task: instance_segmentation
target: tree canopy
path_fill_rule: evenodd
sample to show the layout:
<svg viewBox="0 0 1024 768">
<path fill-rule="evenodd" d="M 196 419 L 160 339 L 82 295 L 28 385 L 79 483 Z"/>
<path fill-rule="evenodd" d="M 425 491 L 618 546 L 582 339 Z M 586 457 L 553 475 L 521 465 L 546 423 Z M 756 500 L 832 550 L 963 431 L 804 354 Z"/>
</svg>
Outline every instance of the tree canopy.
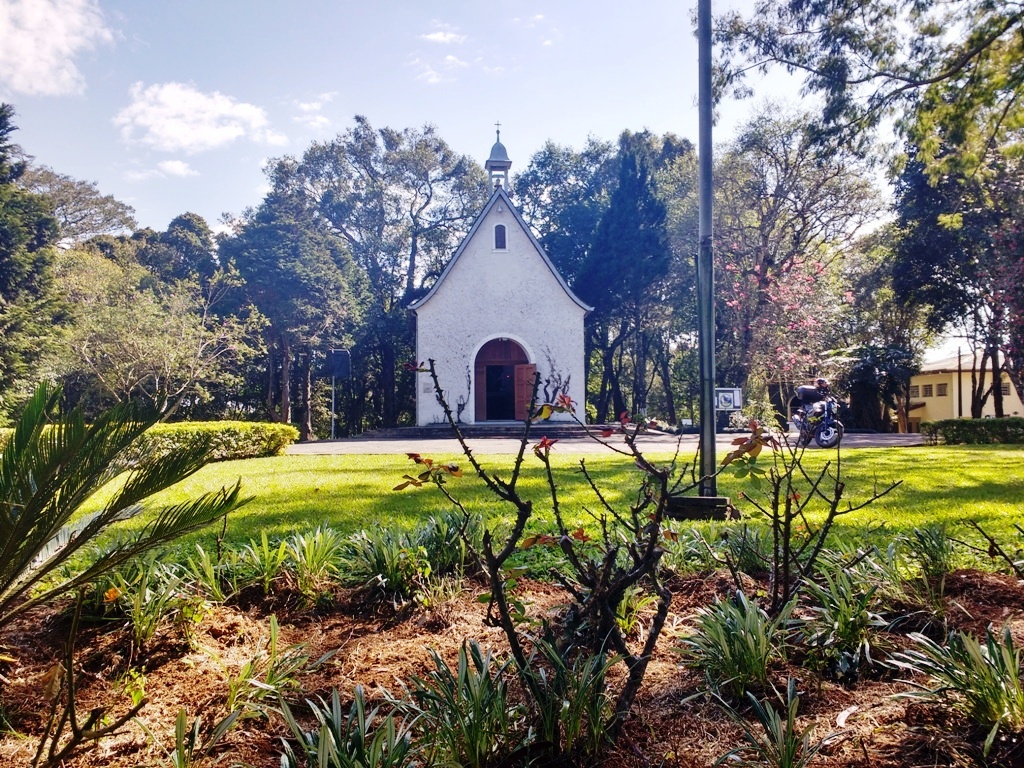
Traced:
<svg viewBox="0 0 1024 768">
<path fill-rule="evenodd" d="M 1006 136 L 1020 127 L 1024 112 L 1024 5 L 1018 0 L 935 0 L 759 0 L 749 17 L 734 11 L 718 17 L 714 34 L 720 47 L 718 91 L 750 95 L 745 76 L 749 71 L 779 66 L 804 76 L 804 92 L 821 96 L 823 106 L 815 127 L 819 136 L 863 146 L 869 130 L 894 114 L 921 149 L 920 158 L 927 164 L 941 160 L 941 166 L 975 167 L 987 147 L 1003 144 Z M 939 144 L 958 150 L 939 158 Z"/>
<path fill-rule="evenodd" d="M 36 377 L 41 351 L 61 320 L 61 309 L 50 291 L 50 266 L 55 253 L 54 245 L 58 238 L 58 227 L 48 200 L 25 189 L 18 183 L 27 167 L 11 137 L 15 130 L 13 108 L 3 103 L 0 107 L 0 414 L 14 406 L 18 398 L 28 395 Z"/>
<path fill-rule="evenodd" d="M 47 166 L 29 166 L 19 181 L 29 191 L 46 197 L 52 206 L 53 214 L 58 223 L 61 240 L 79 243 L 98 234 L 124 234 L 137 228 L 133 208 L 109 195 L 103 195 L 94 182 L 81 181 L 57 172 Z"/>
</svg>

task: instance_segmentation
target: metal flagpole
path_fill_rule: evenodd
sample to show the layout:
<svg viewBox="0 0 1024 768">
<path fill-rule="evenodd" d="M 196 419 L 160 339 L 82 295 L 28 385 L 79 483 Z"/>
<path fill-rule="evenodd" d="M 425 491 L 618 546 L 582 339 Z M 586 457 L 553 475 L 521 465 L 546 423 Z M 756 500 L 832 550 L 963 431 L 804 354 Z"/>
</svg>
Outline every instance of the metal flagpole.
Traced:
<svg viewBox="0 0 1024 768">
<path fill-rule="evenodd" d="M 700 452 L 700 496 L 717 496 L 716 469 L 715 352 L 714 276 L 712 234 L 712 131 L 711 0 L 698 0 L 699 104 L 699 247 L 697 262 L 698 317 L 701 407 Z"/>
</svg>

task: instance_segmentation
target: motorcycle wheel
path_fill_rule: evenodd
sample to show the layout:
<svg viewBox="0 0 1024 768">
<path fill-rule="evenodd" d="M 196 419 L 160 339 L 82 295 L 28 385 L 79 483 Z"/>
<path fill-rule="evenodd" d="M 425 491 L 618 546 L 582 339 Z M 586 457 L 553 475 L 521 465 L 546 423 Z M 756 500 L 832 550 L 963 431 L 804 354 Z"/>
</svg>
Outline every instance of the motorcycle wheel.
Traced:
<svg viewBox="0 0 1024 768">
<path fill-rule="evenodd" d="M 831 425 L 822 425 L 816 431 L 814 437 L 815 441 L 820 448 L 827 449 L 833 448 L 837 446 L 841 440 L 843 435 L 843 426 L 837 422 Z"/>
</svg>

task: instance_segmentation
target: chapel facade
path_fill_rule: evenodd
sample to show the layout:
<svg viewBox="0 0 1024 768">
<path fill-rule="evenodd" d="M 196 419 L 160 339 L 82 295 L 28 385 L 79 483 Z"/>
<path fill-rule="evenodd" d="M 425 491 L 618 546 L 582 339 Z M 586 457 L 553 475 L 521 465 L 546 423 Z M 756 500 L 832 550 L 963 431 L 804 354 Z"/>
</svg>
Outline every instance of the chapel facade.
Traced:
<svg viewBox="0 0 1024 768">
<path fill-rule="evenodd" d="M 540 373 L 538 403 L 555 401 L 560 393 L 571 397 L 581 420 L 585 411 L 584 317 L 592 310 L 571 291 L 511 201 L 507 190 L 511 163 L 499 134 L 485 165 L 492 194 L 466 236 L 429 292 L 409 307 L 416 317 L 416 359 L 424 364 L 433 359 L 445 397 L 459 421 L 468 425 L 526 419 L 536 374 Z M 420 427 L 446 421 L 428 374 L 418 373 L 415 416 Z M 569 414 L 555 414 L 552 419 L 570 420 Z"/>
</svg>

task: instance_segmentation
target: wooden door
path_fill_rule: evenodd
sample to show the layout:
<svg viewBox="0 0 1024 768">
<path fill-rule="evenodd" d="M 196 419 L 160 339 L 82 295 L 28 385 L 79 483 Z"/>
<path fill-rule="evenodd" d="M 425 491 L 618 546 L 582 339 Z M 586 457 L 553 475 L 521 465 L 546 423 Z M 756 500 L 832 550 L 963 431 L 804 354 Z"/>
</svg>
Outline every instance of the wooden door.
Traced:
<svg viewBox="0 0 1024 768">
<path fill-rule="evenodd" d="M 529 417 L 528 411 L 533 394 L 533 389 L 536 372 L 536 364 L 521 364 L 515 366 L 515 419 L 523 421 Z"/>
</svg>

